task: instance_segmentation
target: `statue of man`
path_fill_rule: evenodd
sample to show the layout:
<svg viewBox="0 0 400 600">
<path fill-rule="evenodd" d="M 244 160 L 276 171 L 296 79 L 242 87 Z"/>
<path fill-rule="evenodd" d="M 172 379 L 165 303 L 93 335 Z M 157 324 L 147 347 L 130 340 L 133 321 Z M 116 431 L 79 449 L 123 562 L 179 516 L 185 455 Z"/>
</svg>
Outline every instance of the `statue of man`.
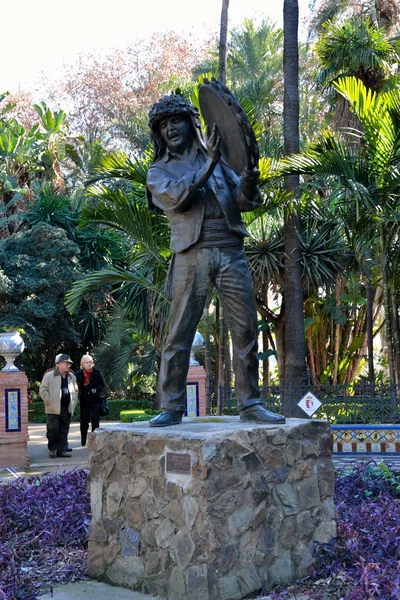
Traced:
<svg viewBox="0 0 400 600">
<path fill-rule="evenodd" d="M 154 104 L 149 114 L 149 124 L 153 141 L 154 157 L 147 178 L 147 197 L 150 210 L 161 210 L 169 219 L 171 230 L 170 246 L 173 252 L 165 289 L 171 301 L 171 314 L 169 330 L 162 351 L 158 385 L 162 412 L 149 421 L 152 428 L 180 424 L 185 410 L 187 377 L 191 347 L 198 323 L 201 318 L 211 283 L 216 287 L 229 325 L 233 347 L 233 364 L 235 379 L 235 393 L 242 422 L 284 423 L 285 417 L 266 410 L 262 405 L 258 383 L 258 339 L 256 304 L 253 285 L 243 247 L 243 238 L 249 235 L 241 219 L 241 211 L 253 211 L 261 204 L 262 198 L 258 186 L 259 170 L 246 168 L 239 177 L 221 157 L 219 131 L 215 125 L 206 141 L 203 137 L 197 108 L 179 95 L 169 95 Z"/>
</svg>

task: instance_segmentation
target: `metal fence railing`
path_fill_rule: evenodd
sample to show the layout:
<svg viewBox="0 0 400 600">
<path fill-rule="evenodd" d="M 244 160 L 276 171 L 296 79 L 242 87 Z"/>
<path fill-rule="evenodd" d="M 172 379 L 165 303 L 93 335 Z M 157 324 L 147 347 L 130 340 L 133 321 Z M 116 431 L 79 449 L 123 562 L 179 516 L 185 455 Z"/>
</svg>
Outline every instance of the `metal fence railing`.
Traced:
<svg viewBox="0 0 400 600">
<path fill-rule="evenodd" d="M 274 412 L 290 415 L 299 414 L 298 403 L 307 392 L 312 392 L 322 404 L 317 411 L 313 414 L 313 418 L 326 419 L 332 424 L 371 424 L 400 423 L 400 388 L 383 385 L 371 385 L 366 382 L 340 385 L 323 384 L 309 381 L 308 383 L 299 385 L 272 385 L 261 390 L 261 397 L 265 407 Z M 238 411 L 234 388 L 218 386 L 211 380 L 206 388 L 211 414 L 235 415 Z M 306 413 L 302 414 L 307 417 Z"/>
</svg>

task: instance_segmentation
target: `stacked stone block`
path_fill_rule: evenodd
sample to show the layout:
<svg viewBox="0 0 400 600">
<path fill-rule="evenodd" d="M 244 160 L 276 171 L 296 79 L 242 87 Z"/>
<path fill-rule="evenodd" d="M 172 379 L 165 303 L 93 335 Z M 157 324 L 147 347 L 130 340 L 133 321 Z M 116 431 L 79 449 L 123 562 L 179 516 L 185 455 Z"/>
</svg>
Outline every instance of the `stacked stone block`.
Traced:
<svg viewBox="0 0 400 600">
<path fill-rule="evenodd" d="M 150 429 L 142 424 L 121 425 L 94 432 L 90 440 L 90 485 L 92 508 L 89 549 L 89 573 L 91 577 L 139 591 L 162 596 L 171 600 L 239 600 L 262 589 L 266 591 L 276 584 L 285 584 L 305 576 L 314 559 L 314 551 L 319 544 L 327 544 L 337 535 L 333 500 L 334 474 L 331 458 L 332 438 L 329 426 L 325 421 L 289 419 L 285 425 L 275 426 L 241 424 L 236 417 L 185 419 L 179 426 L 157 430 Z"/>
</svg>

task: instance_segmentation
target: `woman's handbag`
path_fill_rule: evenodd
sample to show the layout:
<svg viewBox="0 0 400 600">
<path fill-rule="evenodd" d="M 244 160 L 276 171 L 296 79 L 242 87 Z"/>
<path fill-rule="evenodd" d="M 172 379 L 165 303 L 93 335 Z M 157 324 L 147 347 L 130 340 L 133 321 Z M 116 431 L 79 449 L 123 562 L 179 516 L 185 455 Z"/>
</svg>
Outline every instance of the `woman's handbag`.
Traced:
<svg viewBox="0 0 400 600">
<path fill-rule="evenodd" d="M 109 413 L 109 407 L 107 403 L 106 396 L 102 394 L 101 398 L 100 415 L 103 416 L 107 416 Z"/>
</svg>

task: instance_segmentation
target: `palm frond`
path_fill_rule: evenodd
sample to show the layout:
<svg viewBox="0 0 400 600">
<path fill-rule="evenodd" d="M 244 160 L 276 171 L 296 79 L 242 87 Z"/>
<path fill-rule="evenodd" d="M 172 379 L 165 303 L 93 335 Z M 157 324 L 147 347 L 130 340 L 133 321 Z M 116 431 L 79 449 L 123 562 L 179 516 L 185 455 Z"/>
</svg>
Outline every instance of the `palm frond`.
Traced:
<svg viewBox="0 0 400 600">
<path fill-rule="evenodd" d="M 272 229 L 269 237 L 262 239 L 256 239 L 252 237 L 246 240 L 245 249 L 251 275 L 255 284 L 256 289 L 262 289 L 269 284 L 276 284 L 282 282 L 282 274 L 284 266 L 284 247 L 282 234 Z"/>
<path fill-rule="evenodd" d="M 120 389 L 130 377 L 137 354 L 140 348 L 140 344 L 135 337 L 135 326 L 127 315 L 125 309 L 117 304 L 112 312 L 105 337 L 98 346 L 94 349 L 93 353 L 96 359 L 96 364 L 104 375 L 110 389 Z"/>
<path fill-rule="evenodd" d="M 384 186 L 394 178 L 398 180 L 397 165 L 400 154 L 400 132 L 398 127 L 400 120 L 400 96 L 398 90 L 390 90 L 389 92 L 379 93 L 370 90 L 358 79 L 354 77 L 349 77 L 340 80 L 334 84 L 336 89 L 347 99 L 353 111 L 361 121 L 364 129 L 365 142 L 363 150 L 368 159 L 373 174 L 376 178 L 378 187 Z M 395 167 L 391 177 L 393 166 Z"/>
<path fill-rule="evenodd" d="M 308 292 L 334 283 L 338 273 L 343 271 L 346 264 L 345 255 L 344 242 L 341 227 L 336 223 L 332 222 L 332 220 L 323 222 L 315 220 L 308 220 L 307 225 L 302 227 L 301 244 L 301 248 L 303 272 L 303 280 Z"/>
<path fill-rule="evenodd" d="M 345 75 L 356 74 L 363 77 L 364 81 L 373 84 L 389 75 L 389 64 L 395 60 L 396 50 L 387 38 L 384 29 L 380 29 L 369 19 L 359 15 L 355 15 L 343 23 L 331 20 L 324 23 L 324 31 L 320 36 L 314 47 L 315 52 L 323 68 L 318 79 L 319 83 L 330 85 L 339 77 Z"/>
<path fill-rule="evenodd" d="M 101 158 L 99 165 L 95 167 L 94 171 L 86 181 L 84 185 L 90 185 L 104 179 L 108 179 L 115 178 L 128 180 L 145 187 L 147 173 L 151 160 L 151 154 L 148 150 L 142 160 L 131 160 L 127 155 L 122 152 L 113 152 Z"/>
<path fill-rule="evenodd" d="M 146 250 L 154 259 L 169 256 L 170 252 L 168 247 L 170 234 L 167 221 L 164 216 L 151 212 L 141 204 L 135 204 L 133 195 L 125 193 L 119 189 L 112 189 L 106 186 L 97 185 L 88 188 L 88 193 L 98 200 L 97 205 L 87 205 L 82 212 L 82 224 L 96 223 L 105 225 L 125 234 L 139 250 Z"/>
<path fill-rule="evenodd" d="M 160 287 L 148 278 L 139 273 L 129 271 L 122 268 L 115 267 L 87 274 L 85 277 L 74 282 L 70 291 L 67 293 L 65 305 L 70 314 L 74 313 L 83 297 L 87 294 L 105 286 L 113 284 L 131 284 L 145 290 L 152 292 L 158 296 L 163 297 Z"/>
</svg>

